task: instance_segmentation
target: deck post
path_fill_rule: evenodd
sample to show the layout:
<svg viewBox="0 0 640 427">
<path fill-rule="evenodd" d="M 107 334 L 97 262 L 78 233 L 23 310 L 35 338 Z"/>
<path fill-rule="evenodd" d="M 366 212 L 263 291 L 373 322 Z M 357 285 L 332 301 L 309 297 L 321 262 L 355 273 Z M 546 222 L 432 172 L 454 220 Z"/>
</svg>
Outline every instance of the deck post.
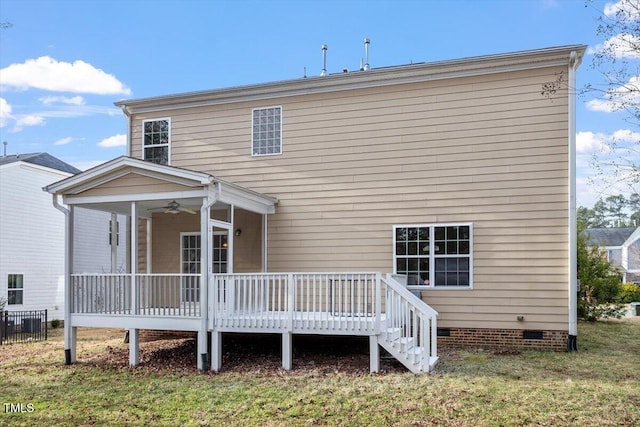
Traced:
<svg viewBox="0 0 640 427">
<path fill-rule="evenodd" d="M 370 373 L 376 373 L 380 371 L 380 357 L 378 341 L 378 335 L 371 335 L 369 340 L 370 354 Z"/>
<path fill-rule="evenodd" d="M 211 356 L 211 370 L 215 372 L 219 372 L 221 368 L 222 360 L 222 333 L 218 331 L 212 331 Z"/>
<path fill-rule="evenodd" d="M 139 365 L 139 329 L 129 329 L 129 364 L 131 367 Z"/>
<path fill-rule="evenodd" d="M 199 292 L 200 304 L 200 317 L 201 321 L 200 328 L 198 332 L 198 348 L 197 369 L 205 372 L 208 368 L 207 364 L 208 328 L 208 302 L 209 276 L 211 264 L 209 254 L 211 249 L 209 246 L 212 239 L 209 239 L 210 229 L 209 225 L 210 217 L 210 206 L 208 198 L 206 196 L 203 200 L 203 204 L 200 210 L 200 218 L 201 226 L 200 230 L 201 238 L 201 253 L 200 264 L 201 266 Z"/>
<path fill-rule="evenodd" d="M 291 370 L 292 366 L 292 332 L 286 332 L 282 334 L 282 364 L 283 368 L 287 371 Z"/>
</svg>

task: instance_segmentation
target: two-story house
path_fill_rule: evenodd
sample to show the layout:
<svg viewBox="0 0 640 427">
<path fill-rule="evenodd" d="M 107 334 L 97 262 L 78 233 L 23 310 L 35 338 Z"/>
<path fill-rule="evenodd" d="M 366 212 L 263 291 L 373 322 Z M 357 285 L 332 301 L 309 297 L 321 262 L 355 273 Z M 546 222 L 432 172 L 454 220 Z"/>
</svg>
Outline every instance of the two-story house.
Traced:
<svg viewBox="0 0 640 427">
<path fill-rule="evenodd" d="M 82 206 L 127 215 L 128 270 L 120 275 L 75 274 L 71 261 L 67 263 L 66 361 L 75 361 L 75 328 L 81 326 L 122 327 L 130 330 L 130 364 L 138 363 L 139 329 L 194 331 L 198 333 L 198 367 L 220 369 L 222 335 L 227 332 L 282 333 L 283 367 L 291 368 L 292 334 L 341 334 L 370 336 L 371 370 L 378 370 L 378 347 L 382 346 L 415 372 L 429 371 L 438 360 L 436 340 L 449 344 L 560 349 L 576 347 L 575 206 L 575 73 L 586 47 L 578 45 L 444 61 L 379 68 L 315 77 L 116 102 L 128 118 L 129 154 L 46 187 L 69 207 L 66 216 L 71 228 L 75 209 Z"/>
</svg>

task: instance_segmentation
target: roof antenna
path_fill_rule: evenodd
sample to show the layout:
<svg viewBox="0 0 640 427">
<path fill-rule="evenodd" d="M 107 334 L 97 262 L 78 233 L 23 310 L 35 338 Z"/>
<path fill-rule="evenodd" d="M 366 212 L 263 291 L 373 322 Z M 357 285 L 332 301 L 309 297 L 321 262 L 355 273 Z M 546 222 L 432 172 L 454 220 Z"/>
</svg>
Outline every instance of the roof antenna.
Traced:
<svg viewBox="0 0 640 427">
<path fill-rule="evenodd" d="M 323 44 L 321 48 L 323 52 L 323 68 L 320 74 L 320 76 L 326 76 L 327 71 L 326 68 L 326 58 L 327 48 L 328 48 L 326 44 Z"/>
<path fill-rule="evenodd" d="M 3 141 L 4 150 L 3 157 L 7 157 L 7 147 L 8 143 L 7 141 Z"/>
<path fill-rule="evenodd" d="M 366 61 L 363 68 L 364 70 L 368 70 L 370 69 L 369 58 L 369 48 L 370 40 L 369 38 L 365 38 L 364 40 L 365 54 L 365 61 Z"/>
</svg>

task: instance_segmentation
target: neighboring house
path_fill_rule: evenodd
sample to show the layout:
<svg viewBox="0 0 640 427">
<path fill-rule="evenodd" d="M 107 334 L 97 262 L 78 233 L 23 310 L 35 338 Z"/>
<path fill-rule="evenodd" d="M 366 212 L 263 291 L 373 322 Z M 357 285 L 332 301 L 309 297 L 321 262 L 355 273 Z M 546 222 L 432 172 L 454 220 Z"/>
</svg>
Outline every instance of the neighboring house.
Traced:
<svg viewBox="0 0 640 427">
<path fill-rule="evenodd" d="M 629 282 L 640 283 L 640 227 L 626 227 L 622 228 L 597 228 L 585 229 L 584 233 L 587 237 L 589 246 L 596 246 L 607 255 L 607 260 L 621 272 L 623 282 Z"/>
<path fill-rule="evenodd" d="M 51 196 L 41 191 L 44 186 L 81 172 L 74 167 L 46 153 L 32 153 L 0 157 L 0 297 L 7 299 L 6 311 L 48 310 L 48 319 L 62 319 L 64 315 L 64 302 L 65 228 L 64 217 L 52 204 Z M 76 252 L 75 265 L 93 271 L 101 265 L 110 268 L 110 249 L 108 245 L 109 234 L 108 230 L 110 214 L 82 209 L 77 217 L 76 228 L 79 249 L 86 242 L 86 250 Z M 125 250 L 118 257 L 124 261 Z M 108 257 L 107 261 L 100 259 L 105 253 Z"/>
<path fill-rule="evenodd" d="M 576 347 L 575 165 L 575 73 L 586 47 L 576 45 L 447 61 L 381 68 L 287 81 L 116 102 L 128 117 L 129 154 L 46 187 L 69 206 L 68 220 L 80 206 L 136 217 L 134 231 L 127 234 L 130 261 L 126 275 L 70 275 L 65 347 L 67 364 L 75 360 L 75 328 L 81 326 L 122 327 L 130 330 L 130 364 L 138 363 L 139 329 L 197 331 L 199 368 L 207 368 L 207 337 L 211 334 L 211 367 L 220 370 L 222 334 L 226 332 L 282 333 L 284 368 L 290 368 L 292 333 L 369 335 L 372 372 L 378 368 L 378 345 L 383 347 L 415 372 L 429 371 L 438 360 L 436 340 L 450 344 L 560 349 Z"/>
</svg>

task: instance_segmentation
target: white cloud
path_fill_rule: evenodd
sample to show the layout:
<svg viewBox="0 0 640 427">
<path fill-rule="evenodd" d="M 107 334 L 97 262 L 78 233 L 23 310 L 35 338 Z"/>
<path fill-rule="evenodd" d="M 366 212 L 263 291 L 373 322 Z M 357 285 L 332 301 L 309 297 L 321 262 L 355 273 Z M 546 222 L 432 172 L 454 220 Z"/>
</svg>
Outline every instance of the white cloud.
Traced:
<svg viewBox="0 0 640 427">
<path fill-rule="evenodd" d="M 51 91 L 79 93 L 87 93 L 104 95 L 111 94 L 131 95 L 131 90 L 122 83 L 114 76 L 81 60 L 77 60 L 72 63 L 59 61 L 47 56 L 43 56 L 36 59 L 30 59 L 21 64 L 12 64 L 0 70 L 2 77 L 2 85 L 22 90 L 33 88 Z"/>
<path fill-rule="evenodd" d="M 98 146 L 107 148 L 123 146 L 127 146 L 127 136 L 123 134 L 118 134 L 104 139 L 97 144 Z"/>
<path fill-rule="evenodd" d="M 65 145 L 73 141 L 74 139 L 71 137 L 66 137 L 58 140 L 53 143 L 55 145 Z"/>
<path fill-rule="evenodd" d="M 39 115 L 25 115 L 17 117 L 13 128 L 10 132 L 17 132 L 21 131 L 24 127 L 35 126 L 40 126 L 45 124 L 45 118 Z"/>
<path fill-rule="evenodd" d="M 12 113 L 12 108 L 10 104 L 3 98 L 0 98 L 0 128 L 4 127 L 8 124 L 8 119 L 12 119 L 11 111 Z"/>
<path fill-rule="evenodd" d="M 602 133 L 595 133 L 588 131 L 583 132 L 578 132 L 576 135 L 576 152 L 581 154 L 599 152 L 605 151 L 608 147 L 606 142 L 610 140 L 610 136 Z"/>
<path fill-rule="evenodd" d="M 637 48 L 640 44 L 640 38 L 631 34 L 618 34 L 612 37 L 611 37 L 604 42 L 588 49 L 586 54 L 593 54 L 601 52 L 606 52 L 616 58 L 640 58 L 640 53 Z"/>
<path fill-rule="evenodd" d="M 86 100 L 81 96 L 67 97 L 61 96 L 50 96 L 46 97 L 39 98 L 40 102 L 45 105 L 58 104 L 58 103 L 70 105 L 84 105 Z"/>
<path fill-rule="evenodd" d="M 586 108 L 593 111 L 608 112 L 613 112 L 621 110 L 629 106 L 638 105 L 640 102 L 640 76 L 632 76 L 628 82 L 612 90 L 606 91 L 603 96 L 603 99 L 593 99 L 585 103 Z"/>
<path fill-rule="evenodd" d="M 628 1 L 624 0 L 619 1 L 614 3 L 606 3 L 604 9 L 604 13 L 607 18 L 615 19 L 617 18 L 630 20 L 631 21 L 640 19 L 640 8 L 631 6 Z"/>
</svg>

